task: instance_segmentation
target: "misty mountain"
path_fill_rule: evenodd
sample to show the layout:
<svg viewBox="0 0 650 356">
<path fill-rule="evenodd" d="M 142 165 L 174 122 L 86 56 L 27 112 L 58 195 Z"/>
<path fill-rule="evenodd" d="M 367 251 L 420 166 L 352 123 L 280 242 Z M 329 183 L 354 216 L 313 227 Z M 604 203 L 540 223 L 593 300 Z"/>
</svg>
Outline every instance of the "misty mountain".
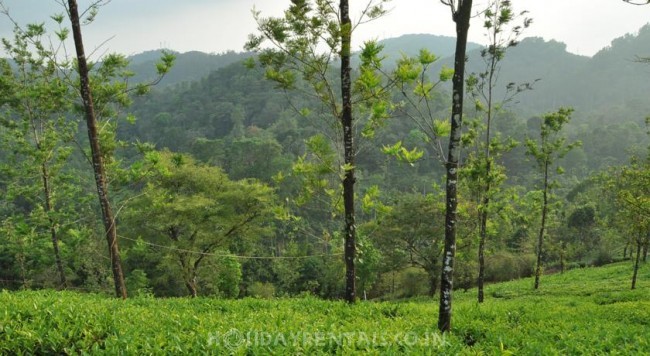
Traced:
<svg viewBox="0 0 650 356">
<path fill-rule="evenodd" d="M 386 56 L 386 63 L 392 63 L 399 59 L 403 54 L 409 56 L 414 56 L 418 54 L 420 50 L 424 48 L 430 51 L 440 58 L 453 57 L 457 40 L 453 37 L 432 35 L 428 34 L 408 34 L 396 38 L 392 38 L 379 41 L 377 42 L 384 46 L 383 55 Z M 467 50 L 470 51 L 482 48 L 478 43 L 467 42 Z"/>
<path fill-rule="evenodd" d="M 638 62 L 639 57 L 650 56 L 650 25 L 646 25 L 635 35 L 627 35 L 617 39 L 592 57 L 577 55 L 567 52 L 565 44 L 555 41 L 546 41 L 540 38 L 525 38 L 515 47 L 509 50 L 502 64 L 498 86 L 499 94 L 504 95 L 504 89 L 508 83 L 522 84 L 528 82 L 535 82 L 533 91 L 522 93 L 516 97 L 517 111 L 532 115 L 549 111 L 561 106 L 572 106 L 579 112 L 603 111 L 620 106 L 635 106 L 641 112 L 650 112 L 650 104 L 645 99 L 644 93 L 650 92 L 650 66 Z M 451 37 L 420 34 L 413 34 L 379 41 L 384 47 L 385 63 L 388 67 L 403 55 L 415 56 L 421 48 L 426 48 L 441 58 L 432 68 L 432 76 L 443 66 L 453 67 L 453 53 L 455 46 L 455 39 Z M 230 52 L 219 54 L 208 54 L 200 52 L 177 53 L 176 65 L 161 83 L 162 87 L 179 83 L 199 80 L 214 71 L 247 58 L 251 54 Z M 155 77 L 155 63 L 160 55 L 160 51 L 150 51 L 130 57 L 132 70 L 137 73 L 135 81 L 143 81 Z M 485 67 L 480 54 L 481 46 L 475 43 L 468 43 L 468 73 L 479 72 Z"/>
<path fill-rule="evenodd" d="M 515 47 L 510 49 L 503 60 L 499 77 L 498 91 L 502 96 L 508 83 L 534 83 L 533 90 L 522 93 L 516 97 L 514 109 L 531 116 L 556 109 L 561 106 L 570 106 L 576 109 L 578 117 L 585 113 L 604 112 L 622 106 L 639 116 L 636 120 L 640 122 L 650 110 L 650 103 L 645 99 L 650 91 L 650 65 L 638 62 L 640 57 L 650 56 L 650 24 L 640 29 L 638 34 L 625 36 L 612 41 L 611 45 L 591 57 L 577 55 L 567 52 L 565 44 L 555 41 L 546 41 L 540 38 L 525 38 Z M 480 72 L 486 67 L 480 55 L 480 48 L 468 52 L 467 73 Z M 453 58 L 443 58 L 431 69 L 436 72 L 443 65 L 453 67 Z"/>
<path fill-rule="evenodd" d="M 168 86 L 183 82 L 195 81 L 203 78 L 213 71 L 249 57 L 251 53 L 239 53 L 231 51 L 220 54 L 211 54 L 195 51 L 183 53 L 174 53 L 176 57 L 175 65 L 168 75 L 161 81 L 160 86 Z M 439 57 L 453 56 L 455 48 L 455 38 L 446 36 L 440 36 L 425 34 L 411 34 L 380 41 L 378 42 L 385 47 L 383 53 L 386 58 L 385 63 L 389 65 L 405 55 L 412 56 L 417 55 L 422 48 L 426 48 Z M 162 53 L 161 50 L 143 52 L 129 57 L 131 68 L 137 75 L 132 79 L 136 82 L 144 82 L 155 78 L 155 65 Z M 480 48 L 478 44 L 469 42 L 467 46 L 469 50 Z"/>
<path fill-rule="evenodd" d="M 644 119 L 650 112 L 650 103 L 646 98 L 650 88 L 650 66 L 635 59 L 650 52 L 650 25 L 641 29 L 637 35 L 629 35 L 616 40 L 593 57 L 580 56 L 567 52 L 564 43 L 529 37 L 508 51 L 499 74 L 498 88 L 505 88 L 508 83 L 534 82 L 533 90 L 520 93 L 505 109 L 509 111 L 496 129 L 523 142 L 530 119 L 564 106 L 574 107 L 576 111 L 567 131 L 573 138 L 584 143 L 570 155 L 572 174 L 583 176 L 592 171 L 626 160 L 630 152 L 646 149 L 648 140 L 644 128 Z M 229 151 L 227 139 L 244 135 L 272 138 L 286 151 L 298 156 L 306 138 L 323 130 L 313 122 L 297 116 L 284 93 L 263 77 L 260 71 L 247 69 L 241 62 L 235 61 L 236 53 L 227 58 L 197 54 L 180 54 L 174 81 L 183 83 L 155 89 L 150 95 L 137 99 L 132 111 L 138 119 L 136 125 L 124 128 L 123 134 L 178 151 L 189 152 L 204 160 L 229 166 L 222 158 L 214 158 L 217 153 Z M 413 140 L 412 129 L 407 120 L 393 120 L 390 127 L 376 143 L 380 146 L 402 140 Z M 485 66 L 478 47 L 468 53 L 467 72 L 480 72 Z M 208 66 L 218 67 L 217 59 L 232 60 L 231 64 L 213 70 L 199 81 L 187 81 L 178 73 L 191 72 L 195 77 L 210 70 Z M 363 162 L 366 167 L 380 167 L 385 159 L 378 148 Z M 299 106 L 314 107 L 318 105 L 297 91 L 288 93 Z M 508 163 L 508 167 L 524 177 L 528 164 L 522 160 Z M 450 56 L 439 60 L 430 72 L 434 79 L 442 65 L 454 66 Z M 193 56 L 207 60 L 206 68 L 189 65 L 184 56 Z M 134 60 L 135 65 L 152 65 L 154 56 L 150 55 Z M 411 42 L 409 49 L 408 55 L 416 55 L 421 46 Z M 468 116 L 472 115 L 472 100 L 467 100 Z M 439 114 L 444 117 L 448 114 L 443 105 Z M 428 47 L 435 53 L 441 53 L 440 49 Z M 427 37 L 408 37 L 426 41 Z M 390 45 L 399 48 L 399 40 Z"/>
<path fill-rule="evenodd" d="M 210 73 L 231 64 L 252 56 L 248 53 L 239 53 L 231 51 L 220 54 L 210 54 L 194 51 L 183 53 L 175 53 L 176 59 L 174 66 L 170 72 L 163 79 L 159 85 L 164 87 L 184 82 L 190 82 L 199 80 L 205 77 Z M 129 57 L 130 63 L 130 69 L 137 75 L 132 79 L 136 82 L 146 82 L 156 77 L 156 63 L 161 57 L 162 51 L 148 51 Z"/>
</svg>

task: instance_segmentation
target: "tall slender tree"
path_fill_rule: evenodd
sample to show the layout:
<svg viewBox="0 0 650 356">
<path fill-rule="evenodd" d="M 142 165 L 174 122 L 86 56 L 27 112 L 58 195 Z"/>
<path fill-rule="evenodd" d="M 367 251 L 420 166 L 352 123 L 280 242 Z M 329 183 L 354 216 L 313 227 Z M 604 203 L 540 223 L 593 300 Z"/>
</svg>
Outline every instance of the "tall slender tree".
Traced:
<svg viewBox="0 0 650 356">
<path fill-rule="evenodd" d="M 521 24 L 509 29 L 509 25 L 519 16 L 524 16 L 526 11 L 516 14 L 512 8 L 511 0 L 493 0 L 484 13 L 484 25 L 489 42 L 488 47 L 481 51 L 481 56 L 485 63 L 485 69 L 481 72 L 470 76 L 467 81 L 468 90 L 476 101 L 476 107 L 479 117 L 474 129 L 477 140 L 476 152 L 471 153 L 468 158 L 465 171 L 475 187 L 474 191 L 477 199 L 479 233 L 478 264 L 479 268 L 477 281 L 478 293 L 478 302 L 482 303 L 484 299 L 485 261 L 485 250 L 488 232 L 488 221 L 490 217 L 492 201 L 499 191 L 499 187 L 504 180 L 503 168 L 499 165 L 498 160 L 504 152 L 511 150 L 516 144 L 514 140 L 502 141 L 498 135 L 493 132 L 493 122 L 498 112 L 519 93 L 531 87 L 530 83 L 519 84 L 510 83 L 506 86 L 505 95 L 502 99 L 496 97 L 495 90 L 499 81 L 499 75 L 501 68 L 501 63 L 508 49 L 515 46 L 518 38 L 522 31 L 532 23 L 532 19 L 524 18 Z"/>
<path fill-rule="evenodd" d="M 469 31 L 470 19 L 472 15 L 472 0 L 441 0 L 442 3 L 450 8 L 452 19 L 456 24 L 456 49 L 454 57 L 454 74 L 452 83 L 451 129 L 449 135 L 449 142 L 446 165 L 447 173 L 445 217 L 445 246 L 443 251 L 442 270 L 440 278 L 440 308 L 438 314 L 438 329 L 442 332 L 447 332 L 451 330 L 452 293 L 454 284 L 454 260 L 456 256 L 456 229 L 458 201 L 458 172 L 460 157 L 460 140 L 463 121 L 463 101 L 465 93 L 465 68 L 467 45 L 467 36 Z"/>
<path fill-rule="evenodd" d="M 627 235 L 632 237 L 632 241 L 636 246 L 636 253 L 631 288 L 635 290 L 640 260 L 646 261 L 648 249 L 650 242 L 650 146 L 648 146 L 647 156 L 643 158 L 633 157 L 629 165 L 621 168 L 613 169 L 608 178 L 606 188 L 614 193 L 617 209 L 616 214 L 623 226 L 623 232 Z M 650 116 L 645 121 L 650 136 Z"/>
<path fill-rule="evenodd" d="M 255 16 L 261 35 L 251 36 L 245 48 L 259 52 L 259 62 L 267 68 L 266 77 L 278 83 L 279 87 L 285 89 L 295 89 L 298 75 L 311 90 L 306 94 L 317 98 L 336 120 L 335 126 L 338 132 L 334 134 L 342 142 L 341 182 L 344 213 L 344 257 L 346 269 L 345 298 L 350 304 L 356 301 L 356 278 L 355 267 L 356 249 L 355 182 L 355 158 L 357 153 L 356 132 L 357 127 L 353 113 L 353 102 L 367 103 L 387 92 L 378 88 L 381 83 L 373 69 L 381 62 L 378 58 L 380 48 L 372 43 L 368 44 L 362 54 L 362 66 L 360 78 L 356 82 L 360 91 L 353 90 L 351 59 L 351 44 L 353 31 L 358 25 L 379 17 L 385 13 L 383 5 L 387 0 L 370 0 L 362 11 L 359 21 L 353 24 L 350 17 L 350 5 L 348 0 L 333 1 L 329 0 L 292 0 L 284 18 L 260 18 L 257 12 Z M 332 80 L 333 61 L 338 59 L 340 66 L 340 74 L 337 82 Z M 266 40 L 272 43 L 274 49 L 262 49 L 261 44 Z M 372 110 L 373 116 L 383 117 L 382 110 Z M 352 100 L 356 91 L 359 100 Z"/>
<path fill-rule="evenodd" d="M 541 220 L 537 242 L 537 258 L 535 272 L 535 279 L 534 288 L 538 290 L 542 271 L 543 243 L 547 225 L 547 221 L 549 214 L 550 201 L 552 189 L 558 185 L 553 178 L 553 174 L 552 170 L 555 166 L 557 174 L 562 173 L 562 168 L 556 165 L 558 160 L 565 156 L 572 149 L 580 145 L 579 141 L 568 143 L 566 138 L 560 134 L 564 125 L 569 122 L 573 110 L 568 108 L 562 108 L 555 112 L 546 114 L 540 121 L 540 133 L 539 139 L 527 138 L 525 142 L 526 148 L 526 154 L 533 157 L 542 175 L 542 203 Z"/>
<path fill-rule="evenodd" d="M 13 162 L 2 167 L 5 172 L 11 171 L 15 182 L 10 190 L 17 190 L 22 199 L 29 202 L 30 207 L 28 220 L 30 225 L 47 227 L 52 245 L 60 286 L 65 287 L 67 282 L 60 250 L 60 227 L 64 224 L 62 204 L 55 197 L 64 195 L 63 179 L 65 175 L 61 172 L 72 150 L 69 143 L 76 131 L 76 123 L 66 120 L 65 115 L 70 108 L 68 100 L 68 88 L 61 77 L 53 58 L 56 54 L 44 44 L 43 38 L 46 33 L 44 24 L 32 24 L 23 29 L 16 25 L 14 32 L 14 41 L 3 39 L 3 45 L 14 64 L 15 70 L 8 68 L 2 74 L 2 81 L 12 89 L 6 92 L 6 104 L 0 106 L 7 110 L 6 117 L 0 119 L 0 127 L 5 128 L 3 142 Z M 9 15 L 0 2 L 0 7 L 7 16 Z M 32 47 L 39 49 L 35 52 L 30 51 Z"/>
<path fill-rule="evenodd" d="M 458 173 L 461 147 L 460 146 L 463 115 L 463 110 L 465 75 L 466 49 L 472 9 L 472 0 L 440 0 L 451 9 L 452 18 L 456 25 L 456 45 L 454 61 L 454 75 L 452 79 L 452 105 L 450 137 L 448 147 L 446 166 L 446 202 L 445 225 L 445 238 L 440 288 L 440 301 L 438 327 L 441 332 L 451 331 L 452 302 L 454 261 L 456 249 L 456 230 L 458 201 L 457 196 Z"/>
<path fill-rule="evenodd" d="M 75 47 L 80 84 L 79 91 L 84 108 L 89 140 L 91 151 L 91 158 L 99 201 L 101 209 L 106 240 L 108 244 L 116 296 L 125 299 L 127 294 L 122 267 L 115 219 L 110 201 L 106 174 L 100 144 L 99 133 L 89 78 L 89 70 L 83 42 L 78 6 L 76 0 L 68 0 L 68 12 L 71 24 Z"/>
<path fill-rule="evenodd" d="M 343 129 L 344 157 L 345 172 L 343 182 L 343 193 L 345 224 L 344 229 L 345 242 L 346 288 L 345 296 L 348 303 L 354 303 L 356 296 L 356 275 L 355 271 L 356 241 L 355 207 L 354 202 L 355 166 L 355 156 L 352 109 L 352 97 L 351 64 L 350 66 L 352 25 L 350 18 L 349 0 L 340 0 L 341 37 L 341 100 L 342 105 L 341 122 Z"/>
</svg>

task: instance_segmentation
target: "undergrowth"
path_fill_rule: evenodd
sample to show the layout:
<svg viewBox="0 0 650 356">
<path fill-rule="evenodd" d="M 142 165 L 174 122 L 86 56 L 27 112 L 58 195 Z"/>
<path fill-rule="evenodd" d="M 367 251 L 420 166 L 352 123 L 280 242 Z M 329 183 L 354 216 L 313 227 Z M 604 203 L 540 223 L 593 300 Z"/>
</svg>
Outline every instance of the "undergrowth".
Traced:
<svg viewBox="0 0 650 356">
<path fill-rule="evenodd" d="M 618 263 L 604 267 L 579 269 L 543 277 L 540 290 L 533 290 L 531 278 L 486 286 L 486 302 L 480 305 L 475 302 L 475 290 L 454 293 L 453 333 L 442 336 L 436 332 L 437 303 L 427 298 L 396 302 L 360 302 L 353 306 L 337 301 L 325 301 L 310 297 L 268 300 L 257 299 L 223 300 L 205 298 L 175 299 L 134 298 L 123 301 L 100 295 L 50 291 L 0 292 L 0 353 L 9 355 L 56 354 L 233 354 L 239 355 L 332 354 L 524 354 L 552 355 L 579 354 L 649 354 L 650 346 L 647 334 L 650 329 L 650 266 L 644 265 L 640 271 L 636 290 L 630 290 L 630 263 Z"/>
</svg>

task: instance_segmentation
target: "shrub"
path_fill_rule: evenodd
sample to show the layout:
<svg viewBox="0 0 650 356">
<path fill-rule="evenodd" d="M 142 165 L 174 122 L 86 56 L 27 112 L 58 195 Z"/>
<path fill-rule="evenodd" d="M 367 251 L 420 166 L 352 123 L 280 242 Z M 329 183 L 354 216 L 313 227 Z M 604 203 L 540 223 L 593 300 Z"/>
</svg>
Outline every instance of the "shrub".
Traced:
<svg viewBox="0 0 650 356">
<path fill-rule="evenodd" d="M 407 298 L 418 296 L 423 296 L 428 294 L 428 274 L 421 269 L 414 267 L 410 267 L 399 271 L 393 271 L 381 275 L 370 294 L 370 297 L 379 297 L 386 300 L 394 299 Z"/>
<path fill-rule="evenodd" d="M 614 262 L 614 259 L 609 250 L 604 249 L 600 248 L 596 253 L 594 257 L 590 263 L 594 266 L 601 266 Z"/>
<path fill-rule="evenodd" d="M 428 291 L 428 274 L 420 269 L 416 268 L 409 268 L 402 271 L 399 275 L 399 284 L 398 291 L 400 297 L 408 298 L 420 295 L 426 295 Z"/>
<path fill-rule="evenodd" d="M 271 283 L 265 282 L 255 282 L 247 288 L 247 294 L 253 297 L 265 299 L 270 299 L 274 297 L 276 292 L 275 286 Z"/>
<path fill-rule="evenodd" d="M 147 296 L 152 295 L 152 288 L 150 287 L 148 278 L 146 274 L 143 270 L 139 269 L 134 269 L 128 276 L 125 281 L 128 293 L 132 296 Z"/>
<path fill-rule="evenodd" d="M 476 286 L 478 275 L 478 263 L 473 259 L 470 260 L 459 258 L 455 266 L 454 275 L 454 280 L 455 288 L 459 289 L 468 290 L 468 289 Z"/>
<path fill-rule="evenodd" d="M 533 275 L 534 256 L 530 255 L 514 255 L 508 252 L 501 252 L 491 256 L 486 259 L 486 273 L 485 280 L 492 282 L 507 281 L 515 279 L 527 277 Z"/>
</svg>

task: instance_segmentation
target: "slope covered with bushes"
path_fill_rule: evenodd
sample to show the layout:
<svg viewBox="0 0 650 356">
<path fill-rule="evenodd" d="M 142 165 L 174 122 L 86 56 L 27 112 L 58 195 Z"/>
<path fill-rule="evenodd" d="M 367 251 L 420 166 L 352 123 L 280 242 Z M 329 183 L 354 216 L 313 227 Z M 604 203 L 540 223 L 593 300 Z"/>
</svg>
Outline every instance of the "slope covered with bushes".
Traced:
<svg viewBox="0 0 650 356">
<path fill-rule="evenodd" d="M 641 354 L 650 352 L 647 332 L 650 321 L 650 266 L 643 265 L 636 290 L 629 290 L 629 278 L 633 268 L 628 261 L 603 267 L 579 269 L 548 276 L 541 290 L 533 291 L 531 278 L 488 286 L 486 303 L 479 305 L 474 300 L 475 291 L 457 292 L 453 332 L 443 337 L 436 333 L 437 304 L 428 299 L 407 300 L 399 302 L 364 302 L 353 305 L 313 298 L 220 300 L 207 298 L 171 299 L 135 298 L 123 301 L 100 295 L 48 291 L 0 292 L 0 354 L 74 354 L 86 351 L 96 354 L 161 354 L 166 353 L 217 354 L 396 354 L 400 353 L 421 354 L 498 354 Z"/>
</svg>

